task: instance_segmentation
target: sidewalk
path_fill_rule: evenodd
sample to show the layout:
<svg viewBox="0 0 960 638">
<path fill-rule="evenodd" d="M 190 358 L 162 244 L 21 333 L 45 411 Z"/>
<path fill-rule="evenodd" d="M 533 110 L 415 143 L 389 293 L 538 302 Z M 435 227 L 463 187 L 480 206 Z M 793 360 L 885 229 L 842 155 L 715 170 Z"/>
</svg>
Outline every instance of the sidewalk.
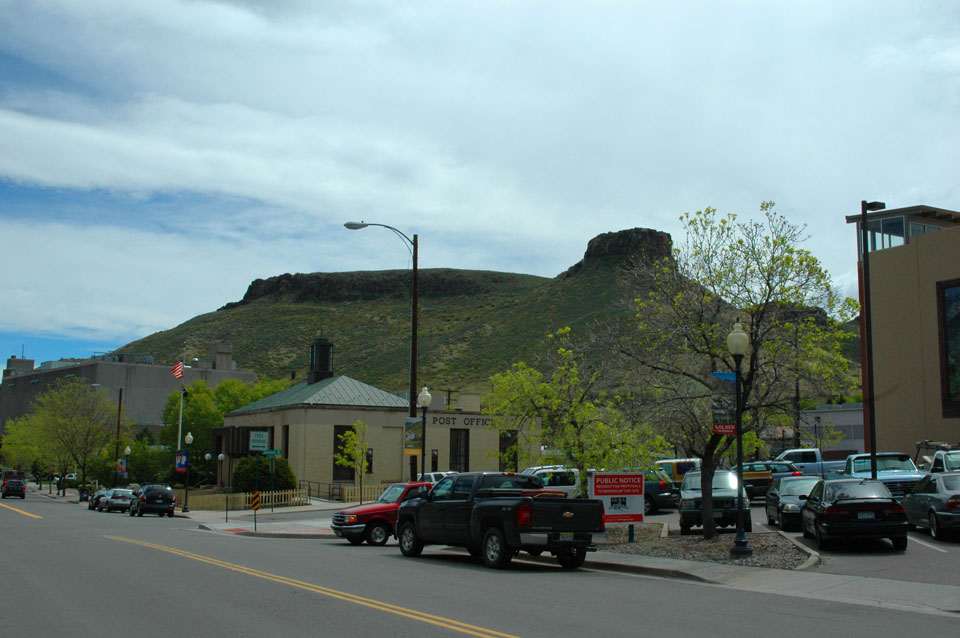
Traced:
<svg viewBox="0 0 960 638">
<path fill-rule="evenodd" d="M 810 570 L 782 570 L 671 559 L 599 551 L 588 554 L 584 568 L 687 580 L 740 590 L 879 607 L 890 609 L 954 616 L 960 612 L 960 587 L 954 586 L 818 573 Z M 192 510 L 185 514 L 178 510 L 177 518 L 188 518 L 204 530 L 268 538 L 337 539 L 329 527 L 329 514 L 353 504 L 319 501 L 307 506 L 280 508 L 271 513 L 268 508 L 259 512 L 255 531 L 252 512 L 248 510 L 232 512 Z M 290 521 L 265 520 L 296 512 L 317 512 L 317 519 Z M 552 557 L 535 558 L 522 553 L 516 560 L 547 565 L 557 565 Z M 435 546 L 424 549 L 424 555 L 439 554 L 457 549 Z M 56 500 L 78 503 L 77 490 L 67 490 L 67 495 Z"/>
</svg>

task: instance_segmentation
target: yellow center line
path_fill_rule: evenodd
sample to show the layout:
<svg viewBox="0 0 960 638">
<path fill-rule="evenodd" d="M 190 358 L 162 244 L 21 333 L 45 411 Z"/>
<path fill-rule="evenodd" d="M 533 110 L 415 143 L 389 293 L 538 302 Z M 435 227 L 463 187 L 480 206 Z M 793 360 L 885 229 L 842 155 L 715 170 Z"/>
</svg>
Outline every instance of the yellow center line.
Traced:
<svg viewBox="0 0 960 638">
<path fill-rule="evenodd" d="M 430 624 L 453 630 L 458 632 L 483 638 L 517 638 L 516 636 L 491 630 L 446 618 L 341 591 L 259 570 L 170 547 L 116 536 L 105 536 L 110 539 L 143 546 L 177 555 L 248 575 L 312 592 Z"/>
<path fill-rule="evenodd" d="M 4 508 L 34 519 L 40 519 L 44 517 L 36 515 L 14 507 L 9 506 L 5 504 L 0 503 L 0 507 Z"/>
</svg>

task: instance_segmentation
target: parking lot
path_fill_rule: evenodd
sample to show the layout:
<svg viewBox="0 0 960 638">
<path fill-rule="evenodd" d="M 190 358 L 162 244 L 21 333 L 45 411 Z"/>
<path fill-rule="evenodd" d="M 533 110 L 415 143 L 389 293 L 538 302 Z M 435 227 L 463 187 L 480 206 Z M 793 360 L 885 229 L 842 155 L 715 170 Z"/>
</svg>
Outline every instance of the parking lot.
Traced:
<svg viewBox="0 0 960 638">
<path fill-rule="evenodd" d="M 960 586 L 960 571 L 955 569 L 960 557 L 960 537 L 948 540 L 933 540 L 926 530 L 910 531 L 906 552 L 896 552 L 888 541 L 855 541 L 845 544 L 837 544 L 825 551 L 817 550 L 815 540 L 805 539 L 799 531 L 786 532 L 788 536 L 821 555 L 822 563 L 814 569 L 818 572 Z M 780 529 L 767 523 L 762 499 L 753 499 L 750 512 L 754 533 L 777 533 Z M 671 534 L 680 534 L 678 510 L 665 510 L 648 516 L 648 522 L 668 523 Z M 730 535 L 732 544 L 735 528 L 721 528 L 721 534 Z M 701 528 L 694 528 L 695 533 Z"/>
</svg>

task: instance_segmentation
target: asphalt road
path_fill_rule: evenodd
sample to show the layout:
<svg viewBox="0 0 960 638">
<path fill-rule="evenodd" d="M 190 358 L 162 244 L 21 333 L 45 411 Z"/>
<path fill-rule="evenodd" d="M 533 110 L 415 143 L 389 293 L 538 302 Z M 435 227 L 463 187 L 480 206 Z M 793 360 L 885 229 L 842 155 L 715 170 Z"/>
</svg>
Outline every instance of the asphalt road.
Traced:
<svg viewBox="0 0 960 638">
<path fill-rule="evenodd" d="M 556 566 L 516 561 L 509 571 L 489 570 L 459 551 L 437 548 L 418 559 L 403 558 L 394 543 L 383 547 L 353 546 L 339 540 L 254 538 L 198 530 L 196 523 L 184 518 L 132 517 L 88 511 L 84 505 L 55 502 L 31 493 L 26 500 L 0 502 L 0 570 L 4 585 L 0 636 L 98 636 L 118 630 L 139 636 L 201 635 L 206 636 L 370 636 L 413 637 L 455 635 L 492 636 L 668 635 L 745 637 L 776 632 L 778 636 L 807 636 L 818 628 L 877 637 L 906 635 L 919 626 L 936 635 L 952 635 L 956 627 L 952 618 L 748 592 L 715 586 L 585 569 L 567 573 Z"/>
<path fill-rule="evenodd" d="M 908 546 L 905 552 L 894 551 L 891 544 L 885 540 L 852 542 L 844 544 L 837 543 L 826 550 L 817 550 L 815 540 L 804 538 L 799 531 L 789 533 L 794 539 L 821 554 L 822 563 L 811 569 L 816 572 L 950 585 L 960 585 L 960 570 L 955 569 L 960 562 L 960 538 L 948 540 L 933 540 L 924 529 L 908 533 Z M 765 530 L 773 531 L 779 528 L 767 524 L 763 502 L 755 499 L 752 504 L 751 511 L 754 532 Z M 668 522 L 672 533 L 679 533 L 679 516 L 676 510 L 669 510 L 649 516 L 648 520 L 652 522 Z M 727 528 L 724 532 L 732 534 L 734 530 Z"/>
</svg>

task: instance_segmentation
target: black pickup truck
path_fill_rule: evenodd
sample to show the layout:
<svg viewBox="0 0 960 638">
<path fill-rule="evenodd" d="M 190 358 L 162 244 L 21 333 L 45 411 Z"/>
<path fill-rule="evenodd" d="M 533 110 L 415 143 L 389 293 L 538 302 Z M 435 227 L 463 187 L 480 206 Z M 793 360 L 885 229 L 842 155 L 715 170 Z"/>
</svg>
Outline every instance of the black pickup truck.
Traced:
<svg viewBox="0 0 960 638">
<path fill-rule="evenodd" d="M 537 476 L 495 472 L 467 472 L 441 479 L 425 496 L 404 502 L 399 508 L 396 533 L 403 555 L 413 557 L 420 555 L 425 544 L 437 544 L 464 547 L 475 557 L 481 557 L 486 565 L 495 568 L 505 568 L 520 550 L 536 556 L 545 551 L 551 552 L 565 569 L 578 568 L 584 561 L 587 551 L 594 551 L 593 534 L 604 533 L 602 502 L 596 500 L 568 499 L 561 493 L 544 489 L 541 481 Z"/>
</svg>

